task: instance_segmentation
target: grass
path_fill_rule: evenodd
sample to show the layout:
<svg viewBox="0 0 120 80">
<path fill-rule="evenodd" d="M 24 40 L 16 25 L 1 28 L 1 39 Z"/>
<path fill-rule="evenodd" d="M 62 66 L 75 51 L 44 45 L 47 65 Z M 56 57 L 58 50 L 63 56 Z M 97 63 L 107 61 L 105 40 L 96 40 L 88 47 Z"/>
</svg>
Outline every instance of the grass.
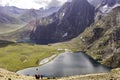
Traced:
<svg viewBox="0 0 120 80">
<path fill-rule="evenodd" d="M 38 66 L 38 62 L 45 58 L 52 56 L 50 55 L 58 54 L 64 51 L 58 51 L 58 48 L 63 48 L 64 50 L 65 46 L 51 45 L 43 45 L 27 44 L 18 43 L 16 44 L 9 45 L 5 47 L 1 47 L 0 50 L 0 67 L 3 68 L 4 68 L 11 71 L 15 71 L 30 67 L 37 66 Z"/>
<path fill-rule="evenodd" d="M 19 25 L 21 24 L 4 24 L 0 23 L 0 34 L 3 34 L 13 32 L 23 27 L 25 24 Z"/>
</svg>

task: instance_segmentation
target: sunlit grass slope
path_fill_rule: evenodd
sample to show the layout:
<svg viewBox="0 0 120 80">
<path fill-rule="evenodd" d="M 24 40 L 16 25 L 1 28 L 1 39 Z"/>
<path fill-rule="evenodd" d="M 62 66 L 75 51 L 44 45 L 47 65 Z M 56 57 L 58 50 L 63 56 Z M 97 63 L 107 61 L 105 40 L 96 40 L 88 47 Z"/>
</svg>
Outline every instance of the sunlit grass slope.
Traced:
<svg viewBox="0 0 120 80">
<path fill-rule="evenodd" d="M 53 45 L 42 45 L 28 44 L 24 44 L 18 43 L 20 44 L 16 43 L 18 44 L 14 43 L 16 44 L 12 44 L 2 47 L 0 47 L 0 67 L 3 68 L 4 68 L 11 71 L 15 71 L 29 67 L 38 66 L 38 62 L 43 59 L 52 55 L 60 53 L 64 51 L 64 50 L 59 51 L 58 48 L 62 48 L 65 49 L 65 46 L 62 46 L 60 47 L 56 45 L 52 46 Z"/>
</svg>

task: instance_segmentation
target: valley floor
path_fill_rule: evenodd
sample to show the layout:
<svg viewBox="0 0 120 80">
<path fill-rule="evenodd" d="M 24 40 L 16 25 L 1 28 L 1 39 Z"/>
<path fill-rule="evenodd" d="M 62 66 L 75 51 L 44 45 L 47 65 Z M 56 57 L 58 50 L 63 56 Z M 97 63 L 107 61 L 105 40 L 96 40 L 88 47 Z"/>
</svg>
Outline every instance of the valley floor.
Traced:
<svg viewBox="0 0 120 80">
<path fill-rule="evenodd" d="M 120 80 L 120 68 L 112 70 L 110 73 L 105 73 L 91 74 L 86 75 L 74 76 L 67 77 L 58 79 L 53 79 L 56 80 Z M 33 77 L 32 77 L 21 75 L 15 74 L 14 72 L 10 72 L 6 70 L 2 69 L 0 69 L 0 80 L 37 80 Z M 46 80 L 48 79 L 44 79 L 42 80 Z"/>
</svg>

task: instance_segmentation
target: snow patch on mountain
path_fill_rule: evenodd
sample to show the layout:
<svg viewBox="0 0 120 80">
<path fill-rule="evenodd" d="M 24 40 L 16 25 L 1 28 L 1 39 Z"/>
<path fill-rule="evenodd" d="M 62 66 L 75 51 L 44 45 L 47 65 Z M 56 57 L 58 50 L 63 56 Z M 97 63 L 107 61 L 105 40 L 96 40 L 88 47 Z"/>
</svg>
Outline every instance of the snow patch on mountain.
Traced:
<svg viewBox="0 0 120 80">
<path fill-rule="evenodd" d="M 62 37 L 66 37 L 68 35 L 67 31 Z"/>
</svg>

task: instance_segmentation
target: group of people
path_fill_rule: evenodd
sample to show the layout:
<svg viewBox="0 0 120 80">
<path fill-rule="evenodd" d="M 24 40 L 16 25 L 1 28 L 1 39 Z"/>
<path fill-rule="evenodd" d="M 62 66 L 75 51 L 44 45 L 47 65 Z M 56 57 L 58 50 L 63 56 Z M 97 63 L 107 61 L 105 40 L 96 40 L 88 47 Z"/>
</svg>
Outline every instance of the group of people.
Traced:
<svg viewBox="0 0 120 80">
<path fill-rule="evenodd" d="M 50 79 L 52 79 L 50 78 L 55 79 L 55 77 L 49 77 L 45 75 L 37 74 L 34 75 L 34 76 L 36 80 L 39 80 L 45 78 Z M 36 71 L 38 71 L 38 68 L 36 68 Z M 26 75 L 29 76 L 29 74 Z"/>
<path fill-rule="evenodd" d="M 38 79 L 43 79 L 43 75 L 35 74 L 35 78 Z"/>
<path fill-rule="evenodd" d="M 43 79 L 43 75 L 37 74 L 35 74 L 35 78 L 38 79 L 36 80 Z M 36 68 L 36 71 L 38 71 L 38 68 Z"/>
</svg>

